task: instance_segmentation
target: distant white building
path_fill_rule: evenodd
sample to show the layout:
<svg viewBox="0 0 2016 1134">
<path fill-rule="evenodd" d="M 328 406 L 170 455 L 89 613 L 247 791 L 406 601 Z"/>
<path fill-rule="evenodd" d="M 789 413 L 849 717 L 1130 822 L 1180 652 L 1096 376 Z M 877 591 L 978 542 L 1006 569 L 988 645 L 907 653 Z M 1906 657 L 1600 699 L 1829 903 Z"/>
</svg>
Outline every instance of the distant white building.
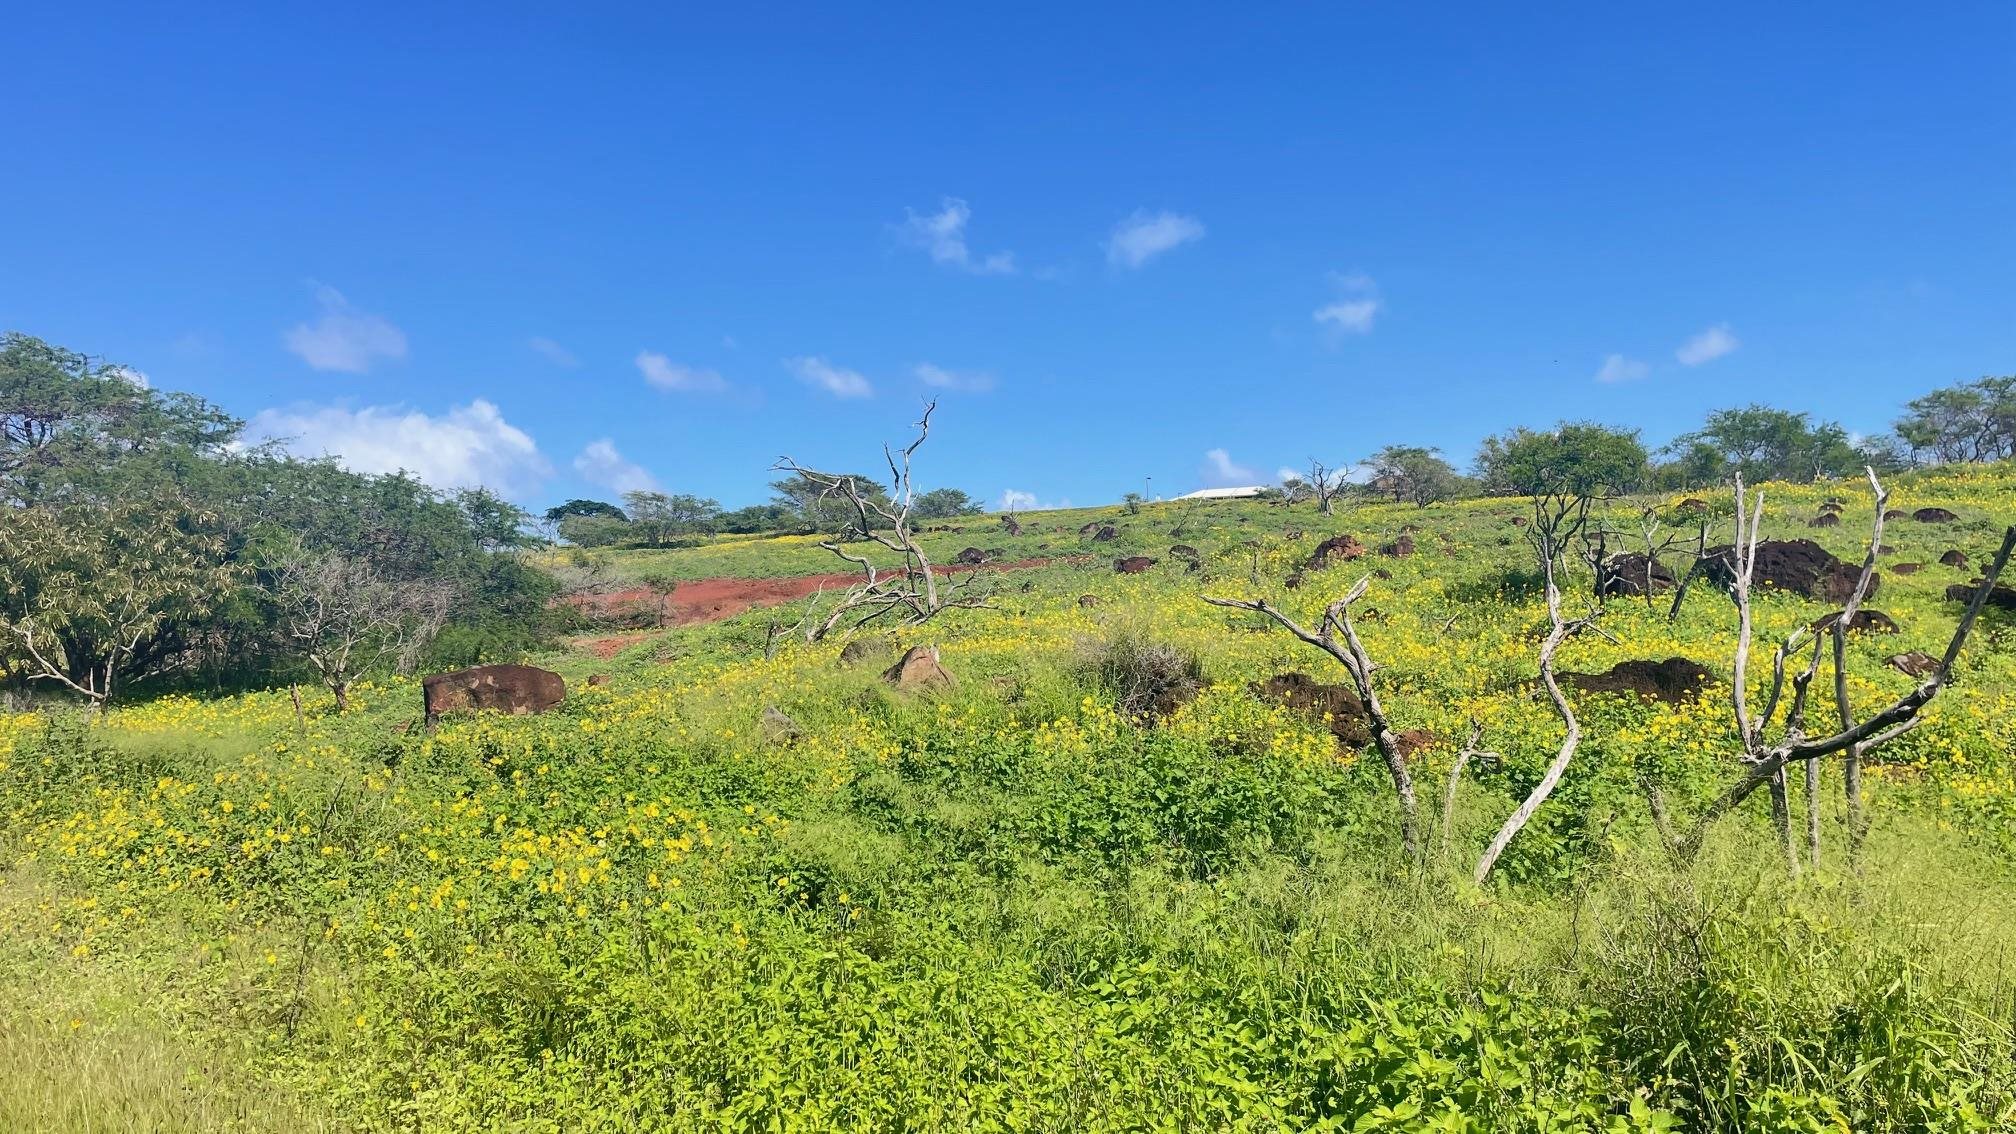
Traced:
<svg viewBox="0 0 2016 1134">
<path fill-rule="evenodd" d="M 1269 491 L 1269 486 L 1259 486 L 1228 487 L 1203 489 L 1176 497 L 1177 500 L 1200 500 L 1256 498 Z"/>
</svg>

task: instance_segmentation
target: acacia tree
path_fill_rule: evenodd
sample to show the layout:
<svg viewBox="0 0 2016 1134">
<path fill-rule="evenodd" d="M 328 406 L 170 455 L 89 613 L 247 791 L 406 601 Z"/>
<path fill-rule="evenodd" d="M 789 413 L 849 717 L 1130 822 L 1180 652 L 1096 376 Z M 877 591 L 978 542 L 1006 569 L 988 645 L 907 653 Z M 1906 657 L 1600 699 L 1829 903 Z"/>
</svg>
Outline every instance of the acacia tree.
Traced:
<svg viewBox="0 0 2016 1134">
<path fill-rule="evenodd" d="M 1385 447 L 1368 461 L 1370 475 L 1369 484 L 1378 491 L 1389 495 L 1396 501 L 1406 501 L 1422 506 L 1453 498 L 1460 492 L 1463 482 L 1453 467 L 1439 455 L 1439 449 L 1396 445 Z"/>
<path fill-rule="evenodd" d="M 165 632 L 173 620 L 200 617 L 237 581 L 238 571 L 224 561 L 221 540 L 204 530 L 207 517 L 189 512 L 172 499 L 156 497 L 113 504 L 88 503 L 8 508 L 7 522 L 0 526 L 0 633 L 16 658 L 10 667 L 29 681 L 46 681 L 66 688 L 99 706 L 127 682 L 171 669 L 185 656 L 174 636 Z"/>
<path fill-rule="evenodd" d="M 269 589 L 283 629 L 334 697 L 338 712 L 348 711 L 350 687 L 359 676 L 386 666 L 406 672 L 439 633 L 456 598 L 456 589 L 449 581 L 423 578 L 394 578 L 364 558 L 340 553 L 303 551 L 298 546 L 274 564 Z"/>
<path fill-rule="evenodd" d="M 2016 375 L 1981 378 L 1973 382 L 1937 389 L 1907 404 L 1907 414 L 1895 423 L 1896 434 L 1917 461 L 1932 463 L 2000 460 L 2016 455 Z"/>
<path fill-rule="evenodd" d="M 822 540 L 819 546 L 858 568 L 863 578 L 839 597 L 834 607 L 806 631 L 807 640 L 820 641 L 851 617 L 851 630 L 892 615 L 906 625 L 922 624 L 951 607 L 978 608 L 986 605 L 983 597 L 966 593 L 978 575 L 975 571 L 943 588 L 923 548 L 914 537 L 911 525 L 919 495 L 913 489 L 912 463 L 915 454 L 928 437 L 935 400 L 926 404 L 913 441 L 900 451 L 883 446 L 891 482 L 888 491 L 855 475 L 827 473 L 807 468 L 788 456 L 780 457 L 772 470 L 789 473 L 791 478 L 777 483 L 818 486 L 820 505 L 837 503 L 846 509 L 848 534 L 897 554 L 900 566 L 880 569 L 869 556 L 849 552 L 836 537 Z"/>
</svg>

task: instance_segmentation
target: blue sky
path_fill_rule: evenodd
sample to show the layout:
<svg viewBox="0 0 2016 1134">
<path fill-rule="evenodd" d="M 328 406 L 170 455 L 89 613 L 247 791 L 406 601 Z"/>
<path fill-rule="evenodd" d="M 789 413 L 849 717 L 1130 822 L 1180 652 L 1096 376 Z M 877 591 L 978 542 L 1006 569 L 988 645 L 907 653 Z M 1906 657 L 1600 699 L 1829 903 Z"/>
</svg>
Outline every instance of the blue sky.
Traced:
<svg viewBox="0 0 2016 1134">
<path fill-rule="evenodd" d="M 924 477 L 998 502 L 1011 489 L 1042 503 L 1111 501 L 1152 475 L 1156 495 L 1364 456 L 1387 442 L 1438 445 L 1464 465 L 1485 433 L 1574 416 L 1639 426 L 1661 442 L 1720 406 L 1761 400 L 1877 431 L 1921 391 L 2016 366 L 2016 6 L 1952 5 L 1019 6 L 1014 12 L 920 6 L 433 6 L 31 6 L 11 14 L 5 121 L 15 160 L 0 184 L 0 324 L 108 357 L 363 468 L 410 467 L 443 485 L 481 479 L 532 506 L 649 483 L 738 505 L 760 499 L 776 456 L 864 469 L 932 393 L 943 399 Z"/>
</svg>

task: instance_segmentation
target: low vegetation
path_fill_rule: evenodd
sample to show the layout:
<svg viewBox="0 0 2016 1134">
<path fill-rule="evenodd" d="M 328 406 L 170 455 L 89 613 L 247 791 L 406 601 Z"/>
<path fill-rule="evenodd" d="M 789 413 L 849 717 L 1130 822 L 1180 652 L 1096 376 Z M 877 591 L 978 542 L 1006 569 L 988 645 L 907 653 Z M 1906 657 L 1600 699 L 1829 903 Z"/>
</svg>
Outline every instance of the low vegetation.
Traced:
<svg viewBox="0 0 2016 1134">
<path fill-rule="evenodd" d="M 1886 525 L 1866 481 L 1799 474 L 1741 498 L 1741 529 L 1813 544 L 1845 565 L 1849 602 L 1805 595 L 1762 575 L 1729 589 L 1713 575 L 1740 499 L 1730 488 L 1665 482 L 1616 430 L 1507 433 L 1479 478 L 1498 495 L 1420 501 L 1403 486 L 1305 498 L 935 517 L 878 554 L 952 566 L 980 602 L 813 639 L 780 631 L 830 609 L 831 594 L 658 628 L 655 605 L 693 578 L 809 576 L 876 545 L 832 532 L 669 536 L 660 548 L 518 550 L 491 505 L 223 447 L 232 424 L 193 410 L 157 452 L 181 504 L 170 516 L 204 585 L 122 569 L 63 574 L 174 589 L 135 651 L 102 692 L 52 690 L 0 723 L 0 1128 L 199 1130 L 785 1130 L 2004 1131 L 2016 1118 L 2016 601 L 1978 587 L 2016 514 L 2016 465 L 1878 466 Z M 1729 786 L 1781 750 L 1796 679 L 1813 737 L 1874 715 L 1932 680 L 1892 659 L 1943 656 L 1972 603 L 1977 623 L 1912 729 L 1855 753 L 1793 761 L 1710 824 Z M 426 731 L 415 676 L 468 657 L 534 661 L 568 678 L 566 702 L 541 716 L 453 715 Z M 94 385 L 118 410 L 66 430 L 83 453 L 15 484 L 13 508 L 124 507 L 120 421 L 181 405 Z M 374 600 L 342 688 L 319 680 L 356 624 L 300 617 L 316 593 L 377 595 L 392 569 L 457 581 L 441 607 Z M 623 638 L 568 637 L 548 598 L 633 587 L 654 606 Z M 905 691 L 883 676 L 902 648 L 931 643 L 953 681 Z M 1660 559 L 1633 593 L 1597 594 L 1616 551 Z M 297 524 L 309 490 L 376 506 Z M 60 559 L 6 528 L 14 571 Z M 204 669 L 242 640 L 256 664 L 211 682 Z M 1395 473 L 1440 478 L 1416 449 L 1389 454 Z M 498 623 L 471 597 L 488 578 L 509 598 Z M 1840 633 L 1814 623 L 1844 608 L 1883 612 Z M 1396 800 L 1396 766 L 1417 797 L 1411 839 Z M 113 564 L 131 548 L 88 539 L 77 554 Z M 217 487 L 271 478 L 277 504 Z M 1707 678 L 1625 693 L 1643 673 Z M 58 355 L 72 379 L 120 380 Z M 1323 698 L 1269 695 L 1324 684 Z"/>
</svg>

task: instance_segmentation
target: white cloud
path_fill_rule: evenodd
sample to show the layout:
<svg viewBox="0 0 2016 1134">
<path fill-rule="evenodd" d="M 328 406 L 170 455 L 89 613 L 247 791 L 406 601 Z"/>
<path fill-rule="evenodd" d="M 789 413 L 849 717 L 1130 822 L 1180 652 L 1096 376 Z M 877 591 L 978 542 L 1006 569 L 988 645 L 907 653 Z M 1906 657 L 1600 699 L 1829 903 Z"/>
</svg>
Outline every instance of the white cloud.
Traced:
<svg viewBox="0 0 2016 1134">
<path fill-rule="evenodd" d="M 906 220 L 894 229 L 904 242 L 925 250 L 934 262 L 978 274 L 1013 274 L 1016 270 L 1013 252 L 1004 251 L 976 257 L 966 242 L 965 229 L 971 215 L 970 207 L 963 199 L 948 197 L 942 199 L 940 212 L 921 216 L 906 208 Z"/>
<path fill-rule="evenodd" d="M 1167 211 L 1151 214 L 1144 210 L 1138 210 L 1116 225 L 1106 245 L 1109 263 L 1131 269 L 1138 269 L 1151 259 L 1180 246 L 1203 238 L 1206 231 L 1202 223 L 1194 217 Z"/>
<path fill-rule="evenodd" d="M 918 379 L 927 385 L 940 388 L 971 392 L 983 392 L 994 388 L 995 380 L 991 374 L 983 372 L 952 371 L 924 362 L 914 367 L 913 372 Z"/>
<path fill-rule="evenodd" d="M 148 375 L 144 372 L 134 368 L 122 366 L 113 367 L 112 374 L 138 389 L 143 390 L 151 389 L 151 381 Z"/>
<path fill-rule="evenodd" d="M 318 284 L 314 292 L 322 313 L 315 322 L 299 324 L 284 333 L 285 346 L 315 370 L 363 374 L 380 358 L 399 359 L 407 354 L 407 338 L 400 329 L 381 316 L 358 311 L 336 289 Z"/>
<path fill-rule="evenodd" d="M 1629 359 L 1620 354 L 1612 354 L 1607 356 L 1595 377 L 1599 383 L 1615 383 L 1641 380 L 1649 374 L 1649 365 L 1642 361 Z"/>
<path fill-rule="evenodd" d="M 1042 502 L 1035 493 L 1010 488 L 1004 490 L 995 507 L 995 511 L 1042 511 L 1064 509 L 1069 509 L 1073 507 L 1071 500 L 1067 498 L 1052 502 Z"/>
<path fill-rule="evenodd" d="M 332 457 L 346 467 L 362 473 L 381 474 L 405 470 L 434 487 L 448 489 L 481 485 L 507 495 L 532 488 L 553 471 L 531 437 L 505 420 L 495 405 L 481 398 L 437 416 L 390 405 L 358 409 L 307 406 L 263 410 L 252 418 L 246 429 L 246 444 L 278 440 L 287 451 L 306 458 Z"/>
<path fill-rule="evenodd" d="M 718 392 L 726 389 L 727 384 L 720 374 L 709 369 L 691 367 L 672 362 L 666 355 L 646 350 L 636 355 L 635 364 L 649 385 L 661 390 L 681 392 Z"/>
<path fill-rule="evenodd" d="M 1276 476 L 1277 481 L 1284 484 L 1291 480 L 1300 480 L 1305 475 L 1303 471 L 1285 467 L 1278 468 Z"/>
<path fill-rule="evenodd" d="M 1256 470 L 1234 463 L 1226 449 L 1216 448 L 1206 452 L 1205 461 L 1200 470 L 1200 475 L 1208 486 L 1215 487 L 1252 485 L 1260 477 Z"/>
<path fill-rule="evenodd" d="M 1709 327 L 1687 340 L 1675 353 L 1676 360 L 1686 366 L 1697 366 L 1734 352 L 1741 346 L 1740 342 L 1727 323 Z"/>
<path fill-rule="evenodd" d="M 656 491 L 660 485 L 649 472 L 624 457 L 608 437 L 590 442 L 572 461 L 573 468 L 584 480 L 619 494 L 634 491 Z"/>
<path fill-rule="evenodd" d="M 1312 314 L 1313 320 L 1333 334 L 1369 334 L 1373 329 L 1376 318 L 1383 309 L 1384 304 L 1371 277 L 1360 273 L 1347 275 L 1332 274 L 1333 284 L 1339 293 L 1337 299 L 1316 309 Z"/>
<path fill-rule="evenodd" d="M 833 365 L 822 357 L 799 357 L 786 360 L 786 364 L 801 381 L 823 389 L 840 398 L 863 398 L 872 396 L 874 390 L 867 378 L 858 372 Z"/>
<path fill-rule="evenodd" d="M 575 355 L 553 339 L 541 336 L 535 336 L 528 340 L 528 346 L 534 351 L 556 365 L 571 369 L 580 366 L 580 361 Z"/>
</svg>

